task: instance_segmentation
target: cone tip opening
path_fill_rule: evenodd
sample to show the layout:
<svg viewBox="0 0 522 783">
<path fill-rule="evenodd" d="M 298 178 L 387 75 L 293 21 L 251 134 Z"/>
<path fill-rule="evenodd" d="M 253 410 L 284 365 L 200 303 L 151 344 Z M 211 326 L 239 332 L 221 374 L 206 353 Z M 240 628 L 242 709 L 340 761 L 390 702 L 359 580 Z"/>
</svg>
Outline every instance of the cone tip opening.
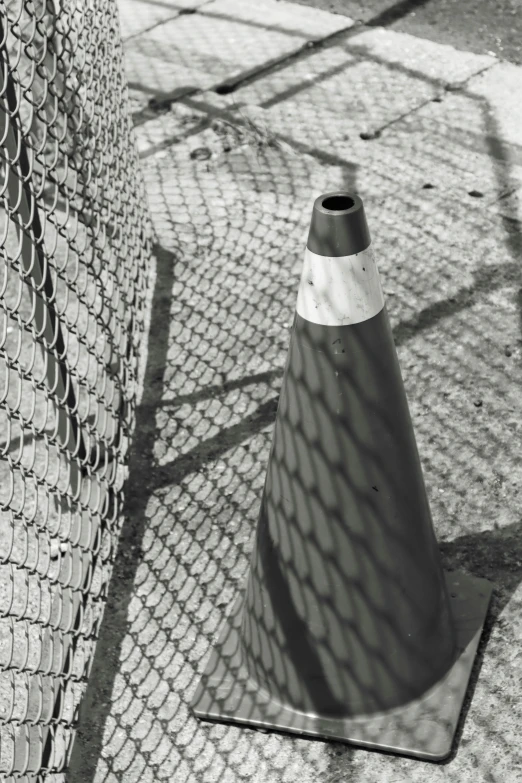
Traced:
<svg viewBox="0 0 522 783">
<path fill-rule="evenodd" d="M 313 206 L 310 228 L 307 244 L 308 249 L 315 254 L 330 257 L 346 256 L 358 253 L 367 248 L 371 242 L 369 231 L 366 221 L 362 199 L 354 193 L 343 191 L 335 191 L 323 194 L 316 199 Z"/>
<path fill-rule="evenodd" d="M 328 213 L 345 213 L 355 209 L 362 204 L 361 200 L 357 197 L 347 192 L 331 192 L 333 193 L 322 194 L 315 202 L 314 207 Z"/>
</svg>

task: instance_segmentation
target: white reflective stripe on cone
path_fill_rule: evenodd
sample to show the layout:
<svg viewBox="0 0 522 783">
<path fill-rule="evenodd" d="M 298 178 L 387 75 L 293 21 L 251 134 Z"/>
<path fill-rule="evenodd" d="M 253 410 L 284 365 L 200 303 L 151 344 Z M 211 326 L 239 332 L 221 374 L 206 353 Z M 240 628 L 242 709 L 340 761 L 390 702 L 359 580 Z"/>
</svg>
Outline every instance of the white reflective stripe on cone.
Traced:
<svg viewBox="0 0 522 783">
<path fill-rule="evenodd" d="M 371 246 L 355 255 L 336 257 L 317 255 L 306 247 L 302 275 L 297 300 L 296 310 L 301 317 L 316 324 L 333 326 L 354 324 L 370 319 L 382 310 L 384 302 L 379 276 Z"/>
</svg>

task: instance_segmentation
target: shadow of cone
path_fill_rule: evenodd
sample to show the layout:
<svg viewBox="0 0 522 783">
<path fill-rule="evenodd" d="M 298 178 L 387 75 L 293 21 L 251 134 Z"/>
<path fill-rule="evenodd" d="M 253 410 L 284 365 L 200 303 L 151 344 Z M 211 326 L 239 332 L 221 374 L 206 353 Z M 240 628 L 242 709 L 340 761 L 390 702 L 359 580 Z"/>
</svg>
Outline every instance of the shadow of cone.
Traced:
<svg viewBox="0 0 522 783">
<path fill-rule="evenodd" d="M 227 721 L 327 738 L 433 760 L 445 758 L 450 752 L 493 586 L 485 580 L 442 569 L 411 420 L 361 199 L 350 193 L 321 195 L 314 206 L 245 597 L 239 597 L 207 664 L 191 704 L 196 715 L 207 720 Z"/>
</svg>

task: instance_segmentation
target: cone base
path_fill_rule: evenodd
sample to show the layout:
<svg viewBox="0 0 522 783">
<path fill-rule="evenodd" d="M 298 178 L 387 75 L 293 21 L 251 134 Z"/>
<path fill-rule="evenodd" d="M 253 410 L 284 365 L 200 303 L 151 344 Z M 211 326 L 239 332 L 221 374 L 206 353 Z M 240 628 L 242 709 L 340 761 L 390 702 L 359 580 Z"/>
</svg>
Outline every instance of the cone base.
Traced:
<svg viewBox="0 0 522 783">
<path fill-rule="evenodd" d="M 489 581 L 459 572 L 448 572 L 446 576 L 457 636 L 458 658 L 441 680 L 421 697 L 403 706 L 388 711 L 346 718 L 330 717 L 300 712 L 274 699 L 250 678 L 241 660 L 240 630 L 243 596 L 239 596 L 214 648 L 191 703 L 195 715 L 204 720 L 244 724 L 256 729 L 277 730 L 344 742 L 368 748 L 435 761 L 445 759 L 450 753 L 493 588 Z"/>
</svg>

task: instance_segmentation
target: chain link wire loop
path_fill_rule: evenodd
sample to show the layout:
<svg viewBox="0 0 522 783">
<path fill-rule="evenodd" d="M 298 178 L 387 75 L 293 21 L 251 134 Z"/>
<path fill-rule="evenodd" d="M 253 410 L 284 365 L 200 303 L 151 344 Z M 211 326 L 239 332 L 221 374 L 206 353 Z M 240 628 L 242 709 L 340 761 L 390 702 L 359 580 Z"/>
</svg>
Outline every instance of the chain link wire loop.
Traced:
<svg viewBox="0 0 522 783">
<path fill-rule="evenodd" d="M 138 349 L 143 329 L 148 260 L 151 251 L 152 231 L 132 133 L 117 7 L 112 0 L 10 0 L 0 3 L 0 243 L 0 777 L 4 780 L 54 779 L 66 766 L 81 700 L 92 661 L 121 522 L 123 491 L 138 382 Z"/>
</svg>

